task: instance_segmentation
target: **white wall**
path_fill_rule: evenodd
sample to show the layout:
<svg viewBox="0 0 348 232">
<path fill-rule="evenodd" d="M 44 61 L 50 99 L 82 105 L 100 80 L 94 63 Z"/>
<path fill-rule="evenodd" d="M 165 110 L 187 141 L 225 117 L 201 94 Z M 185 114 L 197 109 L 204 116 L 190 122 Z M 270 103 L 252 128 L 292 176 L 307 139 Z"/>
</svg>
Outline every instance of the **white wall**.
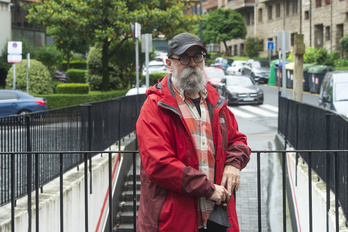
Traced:
<svg viewBox="0 0 348 232">
<path fill-rule="evenodd" d="M 2 53 L 2 51 L 4 47 L 11 38 L 11 15 L 10 6 L 11 0 L 0 0 L 0 20 L 1 24 L 0 37 L 0 57 Z"/>
<path fill-rule="evenodd" d="M 293 195 L 288 198 L 293 200 L 295 219 L 297 223 L 297 231 L 309 231 L 309 211 L 308 178 L 308 166 L 300 157 L 299 159 L 297 169 L 297 186 L 295 182 L 296 174 L 296 157 L 295 153 L 287 153 L 287 164 L 290 187 L 292 194 Z M 325 231 L 326 225 L 326 184 L 322 181 L 318 181 L 318 177 L 312 170 L 312 208 L 313 216 L 312 221 L 313 231 Z M 330 197 L 331 203 L 331 208 L 329 216 L 329 231 L 335 231 L 335 197 L 332 192 Z M 348 228 L 344 224 L 344 217 L 341 208 L 339 208 L 340 218 L 340 226 L 339 231 L 343 232 L 343 231 L 347 232 Z"/>
<path fill-rule="evenodd" d="M 63 199 L 64 219 L 64 231 L 68 232 L 85 231 L 85 217 L 84 168 L 83 163 L 79 169 L 75 168 L 64 175 Z M 109 180 L 108 177 L 108 154 L 96 155 L 92 160 L 92 194 L 90 194 L 88 186 L 88 211 L 89 221 L 88 227 L 89 231 L 96 231 L 99 218 L 102 217 L 101 223 L 98 231 L 102 231 L 108 212 L 109 203 L 107 198 L 104 210 L 102 210 L 105 197 L 108 197 L 107 193 Z M 60 207 L 59 184 L 59 177 L 44 186 L 43 191 L 39 196 L 40 206 L 39 217 L 40 231 L 60 232 Z M 17 205 L 15 208 L 15 231 L 28 231 L 28 223 L 27 196 L 17 200 Z M 11 204 L 0 207 L 0 232 L 7 232 L 11 231 Z M 36 226 L 35 223 L 35 191 L 32 195 L 32 231 L 35 231 Z M 121 150 L 135 139 L 135 133 L 122 142 Z M 117 171 L 120 167 L 117 166 L 113 183 L 114 187 L 117 180 Z M 118 155 L 113 153 L 113 168 Z M 114 145 L 110 149 L 118 152 L 118 146 Z M 90 174 L 88 170 L 88 185 L 90 182 Z M 122 165 L 122 157 L 118 163 Z"/>
</svg>

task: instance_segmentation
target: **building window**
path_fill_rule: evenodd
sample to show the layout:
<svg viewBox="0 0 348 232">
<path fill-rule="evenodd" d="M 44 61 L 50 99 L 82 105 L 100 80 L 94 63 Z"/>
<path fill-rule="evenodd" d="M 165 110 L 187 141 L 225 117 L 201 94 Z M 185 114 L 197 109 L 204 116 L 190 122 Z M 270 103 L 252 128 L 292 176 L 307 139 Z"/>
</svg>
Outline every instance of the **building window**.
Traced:
<svg viewBox="0 0 348 232">
<path fill-rule="evenodd" d="M 298 12 L 298 0 L 294 0 L 293 3 L 293 14 L 297 14 Z"/>
<path fill-rule="evenodd" d="M 272 6 L 268 6 L 268 19 L 271 20 L 272 18 Z"/>
<path fill-rule="evenodd" d="M 260 42 L 261 47 L 261 51 L 264 51 L 264 42 L 263 38 Z"/>
<path fill-rule="evenodd" d="M 286 15 L 288 16 L 290 13 L 290 1 L 286 1 Z"/>
<path fill-rule="evenodd" d="M 281 7 L 279 2 L 277 5 L 276 3 L 276 18 L 279 18 L 281 15 Z"/>
<path fill-rule="evenodd" d="M 248 13 L 250 12 L 246 13 L 245 17 L 246 25 L 248 25 L 249 27 L 250 23 L 250 13 Z"/>
<path fill-rule="evenodd" d="M 316 0 L 316 7 L 321 7 L 322 3 L 322 1 L 320 0 Z"/>
<path fill-rule="evenodd" d="M 325 34 L 326 32 L 325 37 L 327 41 L 331 40 L 331 31 L 330 26 L 327 26 L 325 29 Z"/>
<path fill-rule="evenodd" d="M 291 46 L 294 46 L 295 40 L 295 35 L 298 33 L 292 33 L 291 36 Z"/>
<path fill-rule="evenodd" d="M 309 11 L 305 11 L 304 14 L 304 18 L 305 20 L 309 20 Z"/>
<path fill-rule="evenodd" d="M 261 22 L 262 22 L 262 9 L 261 7 L 258 11 L 258 21 Z"/>
</svg>

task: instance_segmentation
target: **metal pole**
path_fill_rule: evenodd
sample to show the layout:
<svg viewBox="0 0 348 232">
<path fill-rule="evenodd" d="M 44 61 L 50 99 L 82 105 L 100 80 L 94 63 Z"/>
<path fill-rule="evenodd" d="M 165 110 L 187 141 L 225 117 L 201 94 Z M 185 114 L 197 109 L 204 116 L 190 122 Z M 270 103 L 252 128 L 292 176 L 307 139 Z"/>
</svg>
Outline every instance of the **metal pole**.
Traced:
<svg viewBox="0 0 348 232">
<path fill-rule="evenodd" d="M 282 184 L 283 202 L 283 232 L 286 232 L 286 154 L 284 151 L 282 154 L 282 171 L 283 169 L 282 182 L 283 182 Z"/>
<path fill-rule="evenodd" d="M 150 42 L 149 38 L 149 34 L 145 34 L 145 54 L 146 70 L 146 81 L 145 79 L 146 88 L 149 88 L 149 40 Z"/>
<path fill-rule="evenodd" d="M 200 38 L 203 44 L 203 36 L 202 29 L 203 25 L 202 24 L 202 20 L 200 20 Z M 200 15 L 201 17 L 203 13 L 202 4 L 202 0 L 200 0 Z"/>
<path fill-rule="evenodd" d="M 16 63 L 13 63 L 13 90 L 17 89 L 16 88 Z"/>
<path fill-rule="evenodd" d="M 30 53 L 28 53 L 27 56 L 27 70 L 26 68 L 27 74 L 27 93 L 29 93 L 29 75 L 30 61 Z"/>
<path fill-rule="evenodd" d="M 135 50 L 136 66 L 136 82 L 137 94 L 139 94 L 139 60 L 138 53 L 139 47 L 138 42 L 138 38 L 135 38 L 135 48 L 136 52 Z"/>
<path fill-rule="evenodd" d="M 285 31 L 282 31 L 282 86 L 282 96 L 285 97 L 286 97 L 286 70 L 285 66 L 286 64 L 286 50 L 285 52 L 286 44 L 286 39 L 285 37 L 286 35 Z"/>
<path fill-rule="evenodd" d="M 32 209 L 31 211 L 32 206 L 31 202 L 32 198 L 31 199 L 32 185 L 32 153 L 28 153 L 30 154 L 27 154 L 27 163 L 28 167 L 27 172 L 27 191 L 28 201 L 27 206 L 28 204 L 28 232 L 32 231 L 31 230 L 32 222 L 31 224 L 32 214 Z M 31 147 L 30 128 L 30 116 L 26 114 L 25 119 L 27 130 L 27 152 L 32 151 Z"/>
<path fill-rule="evenodd" d="M 257 184 L 258 202 L 258 231 L 261 231 L 262 227 L 261 222 L 261 179 L 260 174 L 261 176 L 260 165 L 260 152 L 258 152 L 257 155 Z"/>
<path fill-rule="evenodd" d="M 134 231 L 136 231 L 136 221 L 137 215 L 136 210 L 137 212 L 137 200 L 136 187 L 137 189 L 136 180 L 136 154 L 134 151 L 133 156 L 133 219 L 134 227 Z"/>
</svg>

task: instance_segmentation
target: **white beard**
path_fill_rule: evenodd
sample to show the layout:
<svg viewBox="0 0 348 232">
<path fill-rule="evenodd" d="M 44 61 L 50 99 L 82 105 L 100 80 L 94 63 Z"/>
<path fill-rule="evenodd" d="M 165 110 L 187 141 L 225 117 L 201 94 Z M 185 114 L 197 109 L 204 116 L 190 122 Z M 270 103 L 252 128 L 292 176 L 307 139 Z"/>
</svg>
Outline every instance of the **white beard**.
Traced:
<svg viewBox="0 0 348 232">
<path fill-rule="evenodd" d="M 181 89 L 186 92 L 190 94 L 191 93 L 198 93 L 204 89 L 206 84 L 206 80 L 205 75 L 203 70 L 202 70 L 198 67 L 193 67 L 195 68 L 189 67 L 186 68 L 179 74 L 177 69 L 174 65 L 172 74 L 173 78 L 173 81 L 179 89 Z"/>
</svg>

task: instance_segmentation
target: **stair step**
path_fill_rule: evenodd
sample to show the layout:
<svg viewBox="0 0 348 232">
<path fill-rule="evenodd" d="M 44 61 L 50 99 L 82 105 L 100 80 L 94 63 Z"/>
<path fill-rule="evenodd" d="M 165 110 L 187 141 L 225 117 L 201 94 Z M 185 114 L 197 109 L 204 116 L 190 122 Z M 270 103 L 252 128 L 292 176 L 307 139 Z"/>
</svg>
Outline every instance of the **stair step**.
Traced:
<svg viewBox="0 0 348 232">
<path fill-rule="evenodd" d="M 133 201 L 124 201 L 119 204 L 120 207 L 120 211 L 124 212 L 128 211 L 129 213 L 129 211 L 133 212 Z M 139 208 L 139 206 L 140 202 L 138 201 L 136 202 L 137 206 L 137 211 Z"/>
<path fill-rule="evenodd" d="M 133 190 L 129 191 L 124 191 L 122 194 L 124 202 L 125 201 L 133 201 Z M 140 190 L 137 190 L 136 192 L 137 198 L 136 198 L 138 202 L 140 199 Z"/>
<path fill-rule="evenodd" d="M 130 181 L 126 181 L 125 185 L 125 189 L 129 191 L 132 190 L 133 190 L 133 182 L 132 180 Z M 141 181 L 136 181 L 136 189 L 139 190 L 140 190 L 141 185 Z"/>
<path fill-rule="evenodd" d="M 127 224 L 132 224 L 133 222 L 133 214 L 132 210 L 131 212 L 125 211 L 127 212 L 122 212 L 122 214 L 120 216 L 120 225 Z M 137 214 L 138 216 L 138 213 Z"/>
<path fill-rule="evenodd" d="M 116 228 L 118 229 L 113 231 L 122 232 L 134 232 L 134 226 L 131 222 L 130 224 L 122 224 L 118 227 Z"/>
</svg>

